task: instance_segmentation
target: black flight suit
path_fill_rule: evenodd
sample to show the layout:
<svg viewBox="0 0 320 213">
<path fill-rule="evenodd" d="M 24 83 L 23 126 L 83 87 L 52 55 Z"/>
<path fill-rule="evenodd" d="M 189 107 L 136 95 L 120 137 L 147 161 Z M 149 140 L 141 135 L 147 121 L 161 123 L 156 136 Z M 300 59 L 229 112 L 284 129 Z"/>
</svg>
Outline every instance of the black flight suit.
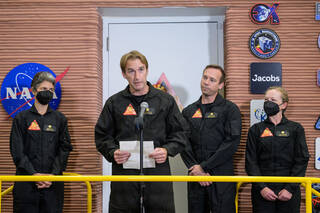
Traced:
<svg viewBox="0 0 320 213">
<path fill-rule="evenodd" d="M 268 119 L 262 122 L 255 124 L 249 129 L 246 147 L 246 171 L 248 175 L 253 176 L 304 176 L 307 166 L 309 158 L 308 148 L 306 142 L 304 128 L 298 123 L 289 120 L 283 116 L 281 122 L 276 126 Z M 253 212 L 258 213 L 286 213 L 296 213 L 300 212 L 300 201 L 301 197 L 300 192 L 300 184 L 296 183 L 252 183 L 252 196 Z M 261 196 L 260 192 L 264 187 L 268 187 L 277 194 L 283 189 L 285 189 L 293 195 L 291 200 L 285 202 L 277 200 L 275 201 L 270 201 L 266 200 Z"/>
<path fill-rule="evenodd" d="M 10 149 L 13 160 L 16 166 L 16 175 L 32 175 L 35 173 L 47 173 L 57 175 L 61 175 L 66 167 L 69 153 L 72 149 L 66 118 L 61 112 L 55 111 L 48 107 L 47 111 L 44 115 L 40 115 L 37 111 L 34 105 L 29 109 L 21 112 L 14 118 L 10 138 Z M 64 188 L 63 182 L 53 182 L 50 188 L 38 189 L 35 182 L 15 182 L 13 192 L 13 208 L 15 213 L 62 213 L 63 204 Z"/>
<path fill-rule="evenodd" d="M 135 126 L 134 121 L 138 114 L 140 109 L 140 104 L 137 100 L 137 96 L 130 95 L 129 86 L 127 88 L 109 98 L 106 102 L 95 127 L 95 139 L 97 150 L 110 162 L 112 162 L 112 175 L 139 175 L 140 169 L 124 169 L 122 164 L 117 164 L 114 159 L 114 151 L 119 149 L 119 141 L 134 141 L 138 140 L 138 132 Z M 149 108 L 144 115 L 144 141 L 154 141 L 155 148 L 158 147 L 166 148 L 169 156 L 174 156 L 183 150 L 185 146 L 186 137 L 184 128 L 186 123 L 175 102 L 172 96 L 155 88 L 148 82 L 149 91 L 139 102 L 145 101 L 149 104 Z M 159 182 L 151 183 L 147 182 L 145 185 L 144 202 L 146 213 L 171 213 L 175 212 L 173 194 L 172 182 Z M 118 212 L 139 212 L 139 200 L 140 196 L 139 189 L 139 183 L 133 182 L 111 182 L 111 191 L 109 207 L 109 212 L 115 213 Z M 156 168 L 148 168 L 144 169 L 144 175 L 171 175 L 169 161 L 168 158 L 163 164 L 156 164 Z"/>
<path fill-rule="evenodd" d="M 237 147 L 240 142 L 241 128 L 241 115 L 238 107 L 230 101 L 226 100 L 218 94 L 214 102 L 210 104 L 201 104 L 201 98 L 183 110 L 183 114 L 190 126 L 191 131 L 189 135 L 189 141 L 185 151 L 181 155 L 188 169 L 198 163 L 203 169 L 203 170 L 213 176 L 214 175 L 220 176 L 225 175 L 229 176 L 234 175 L 233 160 L 233 155 L 236 151 Z M 188 182 L 188 193 L 189 213 L 197 213 L 212 212 L 217 213 L 230 213 L 235 212 L 235 205 L 236 183 L 213 183 L 207 187 L 202 187 L 198 182 Z"/>
</svg>

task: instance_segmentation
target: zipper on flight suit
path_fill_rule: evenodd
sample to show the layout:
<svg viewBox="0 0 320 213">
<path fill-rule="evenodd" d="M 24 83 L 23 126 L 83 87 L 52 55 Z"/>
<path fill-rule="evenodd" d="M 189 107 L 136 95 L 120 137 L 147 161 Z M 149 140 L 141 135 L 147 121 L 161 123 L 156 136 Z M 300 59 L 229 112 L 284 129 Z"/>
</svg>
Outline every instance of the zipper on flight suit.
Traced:
<svg viewBox="0 0 320 213">
<path fill-rule="evenodd" d="M 206 155 L 203 155 L 207 153 L 203 153 L 205 149 L 203 149 L 202 136 L 202 132 L 205 120 L 205 116 L 203 116 L 202 115 L 200 126 L 199 133 L 200 141 L 199 139 L 200 144 L 199 142 L 201 154 L 202 159 L 200 160 L 203 161 L 206 159 Z M 200 109 L 200 110 L 202 114 L 203 115 L 203 111 L 201 106 Z"/>
<path fill-rule="evenodd" d="M 44 143 L 43 142 L 44 134 L 43 136 L 44 132 L 43 130 L 44 126 L 43 121 L 44 120 L 44 116 L 42 114 L 39 120 L 40 120 L 40 139 L 39 144 L 40 142 L 39 146 L 40 144 L 40 160 L 39 158 L 40 164 L 40 171 L 37 171 L 41 173 L 43 172 L 43 160 L 44 162 L 43 145 Z"/>
<path fill-rule="evenodd" d="M 275 140 L 272 140 L 272 154 L 271 152 L 272 156 L 272 171 L 274 175 L 275 173 L 275 163 L 277 159 L 276 158 L 274 154 L 275 153 L 274 146 L 275 143 L 273 142 L 277 140 L 276 135 L 276 129 L 277 127 L 274 123 L 273 126 L 274 124 L 273 131 L 274 129 L 273 134 L 273 139 Z"/>
</svg>

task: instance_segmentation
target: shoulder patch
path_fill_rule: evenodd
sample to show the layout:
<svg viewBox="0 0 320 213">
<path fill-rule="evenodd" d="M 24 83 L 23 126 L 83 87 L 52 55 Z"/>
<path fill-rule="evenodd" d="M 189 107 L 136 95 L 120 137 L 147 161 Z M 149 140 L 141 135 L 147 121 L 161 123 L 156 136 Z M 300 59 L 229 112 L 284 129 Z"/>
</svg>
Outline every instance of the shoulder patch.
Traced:
<svg viewBox="0 0 320 213">
<path fill-rule="evenodd" d="M 122 114 L 125 115 L 137 115 L 136 112 L 131 104 L 129 104 L 126 109 L 124 113 Z"/>
<path fill-rule="evenodd" d="M 199 107 L 193 115 L 192 118 L 202 118 L 202 114 L 200 109 Z"/>
<path fill-rule="evenodd" d="M 266 128 L 263 132 L 260 137 L 266 137 L 273 136 L 272 132 L 268 129 L 270 128 Z"/>
<path fill-rule="evenodd" d="M 34 120 L 29 127 L 28 130 L 39 131 L 40 131 L 40 128 L 36 120 Z"/>
</svg>

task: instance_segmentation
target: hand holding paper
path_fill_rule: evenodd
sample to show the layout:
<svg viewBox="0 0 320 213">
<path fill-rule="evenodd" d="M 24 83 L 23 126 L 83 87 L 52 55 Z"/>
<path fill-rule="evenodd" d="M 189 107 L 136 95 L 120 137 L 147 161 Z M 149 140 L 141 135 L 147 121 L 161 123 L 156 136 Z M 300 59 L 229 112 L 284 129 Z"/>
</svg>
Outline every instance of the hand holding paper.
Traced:
<svg viewBox="0 0 320 213">
<path fill-rule="evenodd" d="M 123 168 L 126 169 L 140 169 L 140 142 L 138 141 L 121 141 L 119 142 L 120 146 L 120 150 L 123 151 L 128 152 L 130 155 L 126 162 L 123 163 Z M 154 145 L 153 141 L 144 141 L 143 144 L 143 168 L 155 168 L 155 160 L 149 157 L 149 156 L 153 151 L 154 153 Z"/>
<path fill-rule="evenodd" d="M 166 161 L 167 155 L 167 150 L 164 148 L 157 148 L 151 153 L 150 153 L 149 157 L 155 159 L 156 162 L 159 163 L 164 163 Z"/>
<path fill-rule="evenodd" d="M 122 151 L 119 149 L 117 149 L 114 153 L 114 158 L 117 164 L 122 164 L 126 162 L 127 162 L 127 161 L 129 158 L 131 154 L 130 153 L 126 151 Z"/>
</svg>

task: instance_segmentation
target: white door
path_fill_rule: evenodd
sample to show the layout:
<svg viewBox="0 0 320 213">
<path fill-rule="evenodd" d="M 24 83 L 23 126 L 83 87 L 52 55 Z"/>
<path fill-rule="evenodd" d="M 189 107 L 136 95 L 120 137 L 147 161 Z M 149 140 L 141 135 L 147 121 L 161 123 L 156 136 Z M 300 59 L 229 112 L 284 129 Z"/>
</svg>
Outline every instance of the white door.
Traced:
<svg viewBox="0 0 320 213">
<path fill-rule="evenodd" d="M 149 72 L 148 79 L 152 84 L 156 83 L 162 72 L 166 75 L 184 107 L 196 101 L 200 96 L 200 82 L 202 71 L 206 65 L 214 63 L 222 65 L 223 55 L 223 50 L 220 49 L 222 40 L 218 41 L 218 36 L 220 39 L 222 34 L 218 35 L 218 28 L 219 24 L 216 22 L 192 22 L 188 23 L 182 22 L 163 22 L 159 23 L 109 23 L 108 26 L 104 25 L 104 27 L 108 27 L 108 40 L 107 61 L 103 62 L 108 64 L 104 72 L 104 99 L 105 99 L 125 88 L 128 82 L 122 77 L 119 63 L 122 55 L 132 50 L 137 50 L 146 56 L 149 63 Z M 183 213 L 187 212 L 187 184 L 184 182 L 175 182 L 174 187 L 175 201 L 177 213 Z M 170 160 L 173 175 L 187 175 L 187 170 L 179 155 Z M 109 193 L 110 189 L 108 183 L 104 183 L 104 212 L 107 212 Z M 110 165 L 104 160 L 104 175 L 111 175 L 111 170 Z"/>
<path fill-rule="evenodd" d="M 132 50 L 137 50 L 146 56 L 149 63 L 149 72 L 148 79 L 151 83 L 155 83 L 164 71 L 169 81 L 175 89 L 181 101 L 184 106 L 193 102 L 200 97 L 200 80 L 203 68 L 208 64 L 218 62 L 217 33 L 217 23 L 135 23 L 133 24 L 109 24 L 109 80 L 107 84 L 109 95 L 113 94 L 123 87 L 127 84 L 126 80 L 122 78 L 119 62 L 122 55 Z"/>
</svg>

